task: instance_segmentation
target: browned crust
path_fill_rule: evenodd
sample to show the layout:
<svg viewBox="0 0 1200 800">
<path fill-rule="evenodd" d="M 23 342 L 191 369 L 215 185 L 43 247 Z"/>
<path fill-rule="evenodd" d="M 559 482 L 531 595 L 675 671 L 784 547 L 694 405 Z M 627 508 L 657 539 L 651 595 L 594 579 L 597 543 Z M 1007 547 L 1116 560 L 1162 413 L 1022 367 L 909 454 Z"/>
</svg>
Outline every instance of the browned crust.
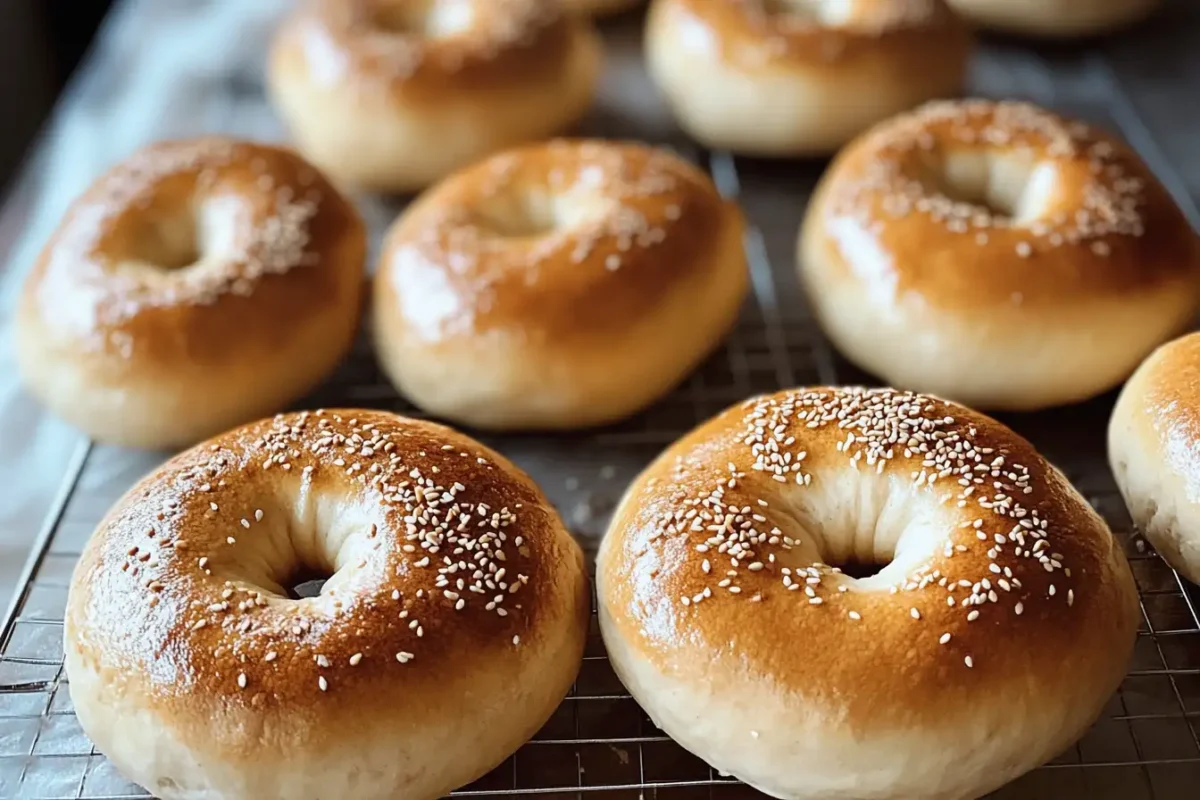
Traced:
<svg viewBox="0 0 1200 800">
<path fill-rule="evenodd" d="M 1104 132 L 1023 103 L 978 101 L 936 103 L 884 123 L 846 148 L 823 178 L 806 222 L 840 257 L 845 280 L 860 281 L 868 274 L 878 285 L 892 285 L 897 296 L 911 291 L 937 307 L 961 311 L 1011 303 L 1015 295 L 1026 305 L 1061 306 L 1168 289 L 1194 293 L 1200 266 L 1198 239 L 1169 194 L 1132 150 Z M 975 150 L 1053 166 L 1059 176 L 1044 215 L 1016 226 L 979 205 L 952 200 L 921 177 L 947 153 Z"/>
<path fill-rule="evenodd" d="M 1125 415 L 1125 421 L 1140 434 L 1154 441 L 1158 452 L 1192 494 L 1200 488 L 1200 464 L 1196 444 L 1200 439 L 1200 333 L 1192 333 L 1165 344 L 1148 357 L 1127 384 L 1118 407 Z"/>
<path fill-rule="evenodd" d="M 772 9 L 777 4 L 761 0 L 656 0 L 654 15 L 678 15 L 680 24 L 692 27 L 699 25 L 711 33 L 721 59 L 747 70 L 784 66 L 841 69 L 862 61 L 873 61 L 883 57 L 908 63 L 947 63 L 947 54 L 965 50 L 971 38 L 966 27 L 941 0 L 870 0 L 856 3 L 847 19 L 834 21 L 797 13 L 783 13 Z"/>
<path fill-rule="evenodd" d="M 27 279 L 22 300 L 22 316 L 47 336 L 46 345 L 165 372 L 180 364 L 216 366 L 277 352 L 293 333 L 293 324 L 358 306 L 366 247 L 365 227 L 353 206 L 317 171 L 288 149 L 222 138 L 160 142 L 139 151 L 99 178 L 72 206 Z M 149 220 L 194 214 L 207 203 L 236 207 L 227 221 L 237 232 L 226 259 L 176 274 L 158 272 L 152 267 L 128 270 L 122 263 L 134 258 Z"/>
<path fill-rule="evenodd" d="M 67 612 L 67 646 L 119 696 L 133 697 L 205 751 L 238 763 L 261 756 L 260 746 L 275 754 L 378 729 L 379 719 L 403 719 L 406 724 L 468 706 L 474 684 L 492 685 L 494 673 L 541 669 L 539 658 L 558 658 L 565 642 L 582 641 L 589 607 L 582 555 L 539 489 L 505 458 L 449 428 L 374 411 L 350 410 L 283 415 L 232 431 L 175 457 L 138 484 L 111 510 L 92 537 L 75 572 Z M 441 558 L 472 558 L 447 545 L 426 567 L 418 564 L 432 553 L 409 533 L 430 531 L 411 492 L 424 481 L 426 497 L 461 486 L 454 501 L 473 516 L 458 545 L 478 548 L 484 531 L 506 538 L 491 548 L 493 565 L 508 570 L 484 595 L 461 590 L 462 609 L 436 584 Z M 284 568 L 308 545 L 278 526 L 292 526 L 288 507 L 312 509 L 327 504 L 325 522 L 361 515 L 364 526 L 350 534 L 339 556 L 345 575 L 335 593 L 301 604 L 281 598 L 272 571 Z M 501 527 L 489 521 L 494 513 L 512 521 Z M 498 607 L 487 609 L 493 594 L 506 595 Z M 413 654 L 408 663 L 398 663 L 397 653 Z M 208 728 L 208 719 L 228 721 Z"/>
<path fill-rule="evenodd" d="M 1136 593 L 1127 563 L 1101 519 L 1028 442 L 992 419 L 952 403 L 885 390 L 871 392 L 817 388 L 752 399 L 707 422 L 667 450 L 631 487 L 610 526 L 597 568 L 602 603 L 622 641 L 653 667 L 680 681 L 759 680 L 782 696 L 799 700 L 849 733 L 943 725 L 1009 691 L 1033 704 L 1056 702 L 1080 676 L 1114 689 L 1131 648 L 1138 620 Z M 866 401 L 916 403 L 930 436 L 950 437 L 991 459 L 1004 458 L 996 472 L 985 469 L 969 498 L 953 473 L 914 490 L 923 505 L 945 509 L 948 545 L 965 549 L 947 558 L 940 548 L 932 554 L 925 574 L 992 584 L 998 600 L 963 606 L 976 587 L 949 590 L 937 581 L 902 583 L 898 592 L 835 591 L 840 578 L 821 565 L 814 606 L 804 591 L 788 590 L 781 569 L 808 567 L 784 541 L 755 548 L 756 572 L 743 557 L 733 582 L 741 591 L 735 595 L 718 584 L 729 568 L 729 557 L 712 549 L 713 526 L 725 525 L 724 511 L 713 519 L 686 516 L 691 511 L 718 508 L 693 504 L 721 486 L 723 509 L 741 509 L 726 528 L 733 531 L 746 522 L 756 530 L 811 541 L 825 520 L 805 517 L 803 493 L 814 490 L 794 483 L 795 474 L 811 474 L 814 488 L 824 481 L 845 480 L 854 453 L 863 453 L 858 469 L 908 483 L 937 470 L 918 453 L 905 455 L 903 442 L 887 445 L 893 456 L 876 462 L 866 457 L 867 443 L 839 447 L 856 428 L 844 427 Z M 801 469 L 779 484 L 769 471 L 754 471 L 750 431 L 758 409 L 776 409 L 790 399 L 817 404 L 833 415 L 812 429 L 802 417 L 770 418 L 764 430 L 796 441 L 779 452 L 806 452 Z M 1048 546 L 1026 543 L 1060 564 L 1048 571 L 1042 558 L 1016 555 L 1013 531 L 1035 514 L 1046 523 Z M 1014 503 L 984 508 L 978 501 L 997 498 L 1004 491 Z M 1029 479 L 1015 484 L 1008 475 L 1028 472 Z M 990 557 L 999 533 L 1006 543 Z M 992 563 L 1011 572 L 993 573 Z"/>
<path fill-rule="evenodd" d="M 636 320 L 651 314 L 679 284 L 701 284 L 731 268 L 726 260 L 710 257 L 743 224 L 739 210 L 721 198 L 710 179 L 692 165 L 664 151 L 642 145 L 584 140 L 562 140 L 508 151 L 458 173 L 424 195 L 396 223 L 387 236 L 375 285 L 382 305 L 395 309 L 418 338 L 434 343 L 500 330 L 519 331 L 521 336 L 553 344 L 573 342 L 607 343 Z M 527 195 L 545 196 L 567 208 L 563 213 L 582 217 L 541 235 L 508 237 L 493 230 L 489 210 L 520 206 Z"/>
<path fill-rule="evenodd" d="M 382 97 L 399 104 L 418 102 L 436 105 L 461 102 L 462 97 L 506 91 L 530 82 L 541 82 L 568 61 L 581 32 L 590 30 L 590 23 L 582 16 L 562 13 L 556 0 L 477 0 L 472 6 L 474 21 L 470 27 L 449 36 L 432 38 L 410 31 L 391 31 L 377 24 L 378 16 L 388 4 L 379 0 L 305 0 L 281 28 L 274 41 L 271 58 L 276 67 L 303 76 L 312 83 L 354 89 L 363 103 L 377 104 Z M 417 5 L 410 0 L 403 0 L 402 4 Z"/>
</svg>

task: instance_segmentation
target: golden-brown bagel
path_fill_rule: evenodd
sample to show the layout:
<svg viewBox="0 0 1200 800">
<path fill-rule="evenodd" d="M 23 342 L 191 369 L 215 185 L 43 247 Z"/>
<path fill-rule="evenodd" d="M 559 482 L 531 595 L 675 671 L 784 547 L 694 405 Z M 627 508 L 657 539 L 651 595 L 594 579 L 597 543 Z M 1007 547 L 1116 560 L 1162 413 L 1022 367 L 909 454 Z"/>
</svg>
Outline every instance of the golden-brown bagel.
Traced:
<svg viewBox="0 0 1200 800">
<path fill-rule="evenodd" d="M 984 408 L 1033 409 L 1082 400 L 1106 391 L 1125 379 L 1152 348 L 1181 330 L 1195 311 L 1200 293 L 1200 257 L 1194 232 L 1165 189 L 1131 150 L 1101 132 L 1022 103 L 971 101 L 933 104 L 878 126 L 844 151 L 826 173 L 807 212 L 800 243 L 800 267 L 814 310 L 834 344 L 851 360 L 895 386 L 934 393 Z"/>
<path fill-rule="evenodd" d="M 1123 389 L 1109 426 L 1109 460 L 1134 523 L 1168 564 L 1194 583 L 1200 583 L 1200 452 L 1195 444 L 1200 440 L 1200 333 L 1192 333 L 1159 348 L 1140 366 Z"/>
<path fill-rule="evenodd" d="M 335 179 L 373 190 L 396 192 L 416 190 L 494 151 L 554 134 L 575 123 L 590 105 L 602 57 L 600 39 L 584 15 L 562 14 L 557 0 L 309 0 L 301 4 L 278 33 L 271 53 L 268 85 L 274 102 L 305 155 Z"/>
<path fill-rule="evenodd" d="M 809 0 L 655 0 L 649 13 L 646 44 L 649 69 L 685 131 L 706 146 L 761 156 L 819 155 L 832 152 L 876 122 L 931 99 L 958 94 L 964 82 L 971 41 L 966 27 L 938 0 L 857 0 L 841 3 L 814 3 Z"/>
<path fill-rule="evenodd" d="M 1139 21 L 1147 17 L 1161 5 L 1160 0 L 946 0 L 956 11 L 974 23 L 986 27 L 1017 34 L 1057 38 L 1092 35 L 1107 32 Z"/>
<path fill-rule="evenodd" d="M 358 323 L 364 279 L 365 228 L 356 211 L 322 175 L 289 150 L 219 137 L 153 144 L 114 167 L 76 201 L 42 253 L 26 283 L 16 321 L 17 356 L 21 373 L 31 392 L 55 412 L 101 442 L 152 448 L 190 444 L 227 428 L 276 411 L 318 384 L 350 348 Z"/>
<path fill-rule="evenodd" d="M 957 800 L 979 797 L 1058 754 L 1088 729 L 1124 676 L 1140 618 L 1136 588 L 1122 551 L 1092 508 L 1028 442 L 991 418 L 934 398 L 888 390 L 816 388 L 755 398 L 724 412 L 672 446 L 635 481 L 620 505 L 600 549 L 596 570 L 601 631 L 616 673 L 659 727 L 708 763 L 775 797 L 791 800 Z M 839 567 L 883 567 L 871 577 L 854 578 Z"/>
<path fill-rule="evenodd" d="M 625 417 L 662 396 L 695 367 L 732 326 L 747 292 L 748 276 L 742 245 L 743 223 L 739 209 L 722 199 L 706 175 L 678 157 L 645 146 L 587 141 L 559 141 L 506 152 L 458 173 L 422 196 L 393 226 L 385 242 L 373 294 L 375 339 L 383 368 L 400 390 L 421 407 L 443 417 L 483 428 L 548 429 L 597 425 Z"/>
<path fill-rule="evenodd" d="M 292 413 L 237 429 L 179 455 L 133 488 L 106 516 L 86 547 L 72 580 L 66 615 L 65 650 L 72 700 L 83 729 L 121 773 L 165 800 L 327 800 L 331 798 L 432 800 L 492 769 L 536 731 L 565 695 L 579 668 L 590 606 L 582 554 L 535 483 L 502 456 L 447 428 L 377 411 Z M 301 600 L 288 591 L 298 579 L 331 573 L 319 595 Z"/>
</svg>

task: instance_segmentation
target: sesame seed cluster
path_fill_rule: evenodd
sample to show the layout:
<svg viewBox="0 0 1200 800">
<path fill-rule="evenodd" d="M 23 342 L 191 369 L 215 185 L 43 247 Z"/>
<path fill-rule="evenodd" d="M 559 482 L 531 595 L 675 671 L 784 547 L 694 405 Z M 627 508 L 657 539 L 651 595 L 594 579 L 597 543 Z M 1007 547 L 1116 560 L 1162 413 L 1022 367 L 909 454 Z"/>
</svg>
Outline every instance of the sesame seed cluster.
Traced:
<svg viewBox="0 0 1200 800">
<path fill-rule="evenodd" d="M 977 425 L 955 419 L 952 405 L 926 396 L 888 389 L 793 390 L 751 400 L 744 406 L 739 444 L 746 449 L 742 458 L 728 463 L 719 482 L 706 494 L 676 497 L 671 511 L 660 520 L 651 539 L 685 537 L 700 557 L 692 588 L 678 599 L 684 607 L 695 607 L 725 596 L 762 603 L 780 592 L 801 594 L 807 606 L 823 606 L 834 595 L 846 595 L 838 608 L 853 604 L 855 583 L 838 568 L 817 560 L 809 565 L 796 562 L 802 539 L 771 523 L 772 501 L 794 507 L 799 501 L 782 493 L 809 491 L 827 467 L 808 469 L 811 460 L 806 448 L 836 428 L 836 458 L 844 468 L 879 474 L 906 469 L 913 490 L 931 493 L 931 501 L 957 509 L 962 520 L 929 558 L 887 589 L 892 595 L 913 595 L 908 614 L 916 624 L 926 619 L 932 601 L 960 611 L 968 624 L 989 612 L 1022 615 L 1033 596 L 1021 581 L 1031 567 L 1046 573 L 1050 582 L 1041 602 L 1075 603 L 1070 569 L 1056 548 L 1051 523 L 1029 499 L 1036 489 L 1029 467 L 1014 461 L 1003 447 L 980 445 Z M 851 607 L 844 612 L 853 622 L 865 619 L 862 611 Z M 682 478 L 689 461 L 676 461 L 676 479 Z M 944 646 L 953 635 L 946 631 L 937 640 Z M 965 655 L 966 667 L 973 666 L 973 656 Z"/>
<path fill-rule="evenodd" d="M 425 641 L 447 627 L 447 615 L 469 615 L 486 636 L 519 646 L 526 619 L 523 590 L 537 574 L 530 566 L 529 526 L 521 517 L 525 493 L 500 490 L 512 505 L 481 500 L 479 490 L 448 476 L 470 474 L 486 484 L 506 483 L 502 469 L 477 449 L 431 425 L 419 438 L 385 416 L 367 412 L 357 416 L 318 411 L 279 416 L 250 434 L 233 433 L 202 451 L 169 479 L 146 489 L 109 530 L 135 531 L 120 568 L 138 581 L 151 609 L 158 605 L 168 584 L 178 585 L 174 570 L 200 589 L 187 593 L 178 622 L 197 637 L 211 631 L 214 659 L 235 659 L 240 672 L 226 677 L 240 688 L 271 694 L 279 666 L 309 662 L 313 691 L 330 691 L 342 671 L 380 660 L 398 667 L 420 659 Z M 283 535 L 292 520 L 271 521 L 271 513 L 287 515 L 286 508 L 243 510 L 239 488 L 250 476 L 289 472 L 301 493 L 332 481 L 358 487 L 383 513 L 352 545 L 354 555 L 339 568 L 364 577 L 350 589 L 300 603 L 284 600 L 277 592 L 239 577 L 239 546 L 254 537 Z"/>
<path fill-rule="evenodd" d="M 1085 245 L 1099 258 L 1110 256 L 1113 238 L 1144 236 L 1145 226 L 1141 211 L 1145 203 L 1146 179 L 1111 139 L 1082 123 L 1068 121 L 1025 102 L 973 100 L 964 102 L 934 102 L 879 129 L 871 139 L 851 175 L 844 170 L 831 206 L 836 212 L 855 216 L 865 225 L 919 215 L 942 227 L 949 234 L 971 237 L 980 247 L 988 244 L 990 232 L 1017 231 L 1022 237 L 1014 246 L 1019 258 L 1065 246 Z M 1070 190 L 1069 203 L 1056 203 L 1035 218 L 1017 220 L 982 203 L 953 197 L 913 167 L 918 164 L 938 172 L 937 158 L 945 151 L 968 149 L 1009 152 L 1032 165 L 1054 167 L 1057 180 L 1082 184 Z"/>
<path fill-rule="evenodd" d="M 384 22 L 381 14 L 388 13 L 387 4 L 378 0 L 357 0 L 346 2 L 324 0 L 315 10 L 317 23 L 312 29 L 317 35 L 323 35 L 327 45 L 323 50 L 322 68 L 314 74 L 339 82 L 354 74 L 363 89 L 380 89 L 410 79 L 421 69 L 434 65 L 440 70 L 453 74 L 471 65 L 492 63 L 509 51 L 532 46 L 544 30 L 559 20 L 562 14 L 559 4 L 545 0 L 477 0 L 469 5 L 470 22 L 451 36 L 431 36 L 425 33 L 419 14 L 414 12 L 410 24 L 398 26 Z"/>
<path fill-rule="evenodd" d="M 63 285 L 62 295 L 88 301 L 104 324 L 117 324 L 145 308 L 180 305 L 210 305 L 229 295 L 249 296 L 264 277 L 319 263 L 311 249 L 311 225 L 324 200 L 313 170 L 305 168 L 294 178 L 275 155 L 255 155 L 256 147 L 216 138 L 161 144 L 142 150 L 101 178 L 75 206 L 56 242 L 49 249 L 48 279 L 55 285 Z M 116 229 L 138 224 L 143 215 L 157 214 L 196 215 L 198 262 L 192 268 L 165 272 L 152 264 L 149 269 L 128 269 L 124 255 L 109 251 L 107 244 Z M 213 228 L 222 228 L 219 245 L 207 252 L 201 229 L 203 215 L 210 214 Z M 264 202 L 246 202 L 230 195 L 246 189 L 265 195 Z M 99 279 L 100 296 L 78 291 L 79 284 L 94 285 L 90 278 Z M 181 178 L 189 184 L 184 192 L 176 185 Z"/>
</svg>

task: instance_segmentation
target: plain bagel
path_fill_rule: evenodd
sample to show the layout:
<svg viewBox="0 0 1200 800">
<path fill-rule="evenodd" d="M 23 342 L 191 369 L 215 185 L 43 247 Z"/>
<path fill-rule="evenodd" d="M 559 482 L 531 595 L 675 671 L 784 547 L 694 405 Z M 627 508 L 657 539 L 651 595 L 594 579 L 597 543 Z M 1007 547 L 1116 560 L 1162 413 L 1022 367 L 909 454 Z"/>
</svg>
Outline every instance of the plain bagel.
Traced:
<svg viewBox="0 0 1200 800">
<path fill-rule="evenodd" d="M 1193 583 L 1200 583 L 1200 463 L 1195 442 L 1200 441 L 1200 333 L 1193 333 L 1160 347 L 1141 365 L 1123 389 L 1112 416 L 1109 431 L 1109 459 L 1119 487 L 1134 522 L 1164 560 Z"/>
<path fill-rule="evenodd" d="M 417 190 L 494 151 L 558 133 L 576 122 L 590 106 L 602 56 L 601 40 L 584 14 L 565 14 L 556 0 L 304 0 L 277 34 L 270 57 L 268 83 L 272 99 L 296 139 L 300 150 L 335 179 L 376 191 L 399 192 Z"/>
<path fill-rule="evenodd" d="M 667 152 L 641 145 L 591 141 L 559 141 L 507 151 L 460 172 L 424 194 L 394 223 L 386 238 L 373 292 L 375 339 L 383 369 L 402 392 L 426 411 L 479 428 L 558 429 L 603 424 L 634 413 L 674 387 L 711 351 L 735 322 L 748 288 L 741 213 L 698 168 Z"/>
<path fill-rule="evenodd" d="M 99 441 L 152 448 L 185 445 L 278 410 L 316 386 L 348 351 L 358 327 L 364 283 L 365 227 L 352 205 L 315 169 L 289 150 L 219 137 L 152 144 L 115 166 L 74 203 L 27 278 L 15 325 L 18 365 L 28 389 L 52 410 Z"/>
<path fill-rule="evenodd" d="M 67 603 L 64 647 L 74 709 L 85 732 L 122 774 L 165 800 L 328 800 L 332 798 L 433 800 L 489 771 L 537 731 L 566 694 L 579 668 L 591 605 L 582 554 L 539 489 L 505 458 L 449 428 L 379 412 L 355 410 L 289 414 L 234 430 L 177 456 L 132 488 L 101 522 L 76 567 Z M 303 579 L 330 576 L 318 595 L 300 599 L 289 590 Z"/>
<path fill-rule="evenodd" d="M 888 390 L 818 388 L 788 391 L 749 400 L 702 425 L 663 453 L 629 488 L 603 541 L 597 564 L 599 619 L 608 654 L 620 679 L 660 728 L 709 764 L 777 798 L 792 800 L 957 800 L 980 797 L 1058 754 L 1087 730 L 1123 679 L 1141 617 L 1136 589 L 1121 548 L 1092 508 L 1028 442 L 990 418 L 940 399 Z"/>
<path fill-rule="evenodd" d="M 649 12 L 646 36 L 648 68 L 686 133 L 709 147 L 762 156 L 826 155 L 875 123 L 931 99 L 957 95 L 964 83 L 971 42 L 967 29 L 940 0 L 884 0 L 873 2 L 814 3 L 809 0 L 655 0 Z"/>
<path fill-rule="evenodd" d="M 930 105 L 877 126 L 841 153 L 822 179 L 806 214 L 799 246 L 800 271 L 816 314 L 833 343 L 853 362 L 894 386 L 933 393 L 982 408 L 1029 410 L 1084 400 L 1117 386 L 1159 344 L 1177 334 L 1189 322 L 1200 300 L 1200 242 L 1180 209 L 1144 163 L 1129 148 L 1103 132 L 1024 103 L 974 100 Z"/>
</svg>

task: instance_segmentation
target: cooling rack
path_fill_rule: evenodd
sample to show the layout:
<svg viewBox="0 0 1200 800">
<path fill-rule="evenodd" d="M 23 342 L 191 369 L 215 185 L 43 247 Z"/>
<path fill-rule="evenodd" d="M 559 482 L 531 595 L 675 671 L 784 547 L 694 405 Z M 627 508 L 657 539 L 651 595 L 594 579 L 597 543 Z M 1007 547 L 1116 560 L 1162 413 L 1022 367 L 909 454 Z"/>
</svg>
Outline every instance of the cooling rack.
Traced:
<svg viewBox="0 0 1200 800">
<path fill-rule="evenodd" d="M 707 167 L 724 194 L 741 202 L 751 227 L 746 242 L 754 292 L 736 329 L 717 353 L 669 397 L 627 423 L 582 435 L 483 437 L 537 478 L 588 551 L 592 552 L 623 487 L 657 452 L 699 421 L 754 393 L 803 384 L 872 382 L 836 357 L 810 318 L 792 268 L 795 233 L 809 194 L 823 166 L 819 163 L 765 163 L 697 149 L 680 138 L 632 130 L 611 110 L 589 122 L 589 133 L 651 139 L 674 147 Z M 1140 591 L 1142 620 L 1131 671 L 1094 728 L 1066 753 L 992 796 L 1009 800 L 1080 798 L 1103 800 L 1195 800 L 1200 790 L 1200 593 L 1186 584 L 1134 535 L 1104 459 L 1104 430 L 1112 397 L 1068 409 L 1004 418 L 1059 466 L 1106 519 L 1127 550 Z M 145 792 L 121 778 L 88 741 L 74 716 L 62 660 L 62 617 L 70 574 L 84 541 L 109 505 L 164 456 L 132 453 L 84 442 L 72 458 L 0 631 L 0 797 L 88 800 L 146 797 Z M 1037 51 L 1003 40 L 987 41 L 973 68 L 972 86 L 978 94 L 1030 99 L 1109 126 L 1137 146 L 1197 224 L 1194 196 L 1200 177 L 1176 168 L 1180 127 L 1200 116 L 1188 103 L 1187 79 L 1200 80 L 1200 60 L 1181 73 L 1164 65 L 1195 42 L 1200 16 L 1180 3 L 1173 19 L 1111 42 Z M 569 696 L 538 735 L 496 770 L 454 797 L 644 798 L 754 798 L 763 796 L 706 766 L 657 730 L 619 683 L 608 664 L 594 619 L 582 670 Z M 382 378 L 364 341 L 331 381 L 303 405 L 379 407 L 417 415 Z M 257 78 L 230 74 L 252 114 L 264 104 Z M 399 206 L 370 200 L 365 210 L 377 236 Z M 636 41 L 636 18 L 611 27 L 609 40 Z"/>
</svg>

